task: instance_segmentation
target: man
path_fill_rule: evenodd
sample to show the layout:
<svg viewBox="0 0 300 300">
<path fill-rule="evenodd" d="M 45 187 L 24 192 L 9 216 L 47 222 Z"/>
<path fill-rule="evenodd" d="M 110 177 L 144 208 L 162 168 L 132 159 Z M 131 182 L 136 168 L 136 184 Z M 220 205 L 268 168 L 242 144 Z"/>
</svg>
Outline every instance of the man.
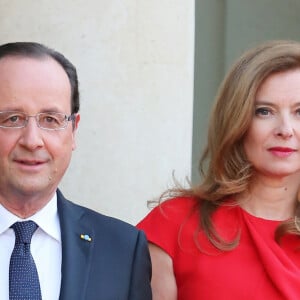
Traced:
<svg viewBox="0 0 300 300">
<path fill-rule="evenodd" d="M 31 293 L 31 289 L 37 288 L 39 295 L 36 299 L 53 300 L 57 299 L 64 300 L 123 300 L 144 300 L 151 299 L 150 279 L 151 268 L 147 244 L 143 233 L 126 223 L 97 213 L 66 200 L 57 187 L 69 164 L 72 152 L 75 148 L 75 134 L 80 120 L 78 82 L 75 67 L 61 54 L 40 44 L 19 42 L 0 45 L 0 245 L 1 249 L 0 262 L 1 266 L 0 277 L 0 299 L 19 299 L 14 293 Z M 26 263 L 14 269 L 20 257 L 15 260 L 12 254 L 16 247 L 18 234 L 13 225 L 25 220 L 37 225 L 30 242 L 23 242 L 30 245 L 30 268 Z M 33 280 L 34 275 L 21 275 L 29 269 L 37 269 L 38 278 Z M 20 286 L 18 282 L 30 278 Z M 31 295 L 20 299 L 34 299 Z"/>
</svg>

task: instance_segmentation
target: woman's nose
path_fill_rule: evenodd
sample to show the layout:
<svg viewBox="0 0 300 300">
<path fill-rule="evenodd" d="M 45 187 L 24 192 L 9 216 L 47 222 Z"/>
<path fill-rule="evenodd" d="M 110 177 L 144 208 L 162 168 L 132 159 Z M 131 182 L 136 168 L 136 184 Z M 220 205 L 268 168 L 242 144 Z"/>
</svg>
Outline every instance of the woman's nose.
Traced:
<svg viewBox="0 0 300 300">
<path fill-rule="evenodd" d="M 294 130 L 292 120 L 288 119 L 290 118 L 287 118 L 280 120 L 280 122 L 276 128 L 275 133 L 278 137 L 285 138 L 283 139 L 289 138 L 294 135 Z"/>
</svg>

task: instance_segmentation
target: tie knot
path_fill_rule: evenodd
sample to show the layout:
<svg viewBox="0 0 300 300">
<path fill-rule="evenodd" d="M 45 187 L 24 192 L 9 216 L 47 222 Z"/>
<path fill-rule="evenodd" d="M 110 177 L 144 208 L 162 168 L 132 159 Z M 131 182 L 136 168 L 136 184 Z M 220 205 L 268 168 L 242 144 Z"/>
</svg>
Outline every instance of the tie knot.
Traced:
<svg viewBox="0 0 300 300">
<path fill-rule="evenodd" d="M 30 244 L 33 233 L 35 232 L 38 227 L 36 223 L 32 221 L 25 221 L 21 222 L 17 222 L 15 223 L 10 227 L 14 230 L 16 238 L 16 243 L 25 243 Z"/>
</svg>

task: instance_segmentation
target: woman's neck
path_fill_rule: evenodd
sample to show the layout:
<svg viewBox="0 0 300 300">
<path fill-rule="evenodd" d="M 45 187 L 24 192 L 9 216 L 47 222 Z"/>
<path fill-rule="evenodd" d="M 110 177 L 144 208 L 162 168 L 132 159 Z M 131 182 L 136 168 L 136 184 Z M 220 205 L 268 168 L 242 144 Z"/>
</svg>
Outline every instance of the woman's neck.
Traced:
<svg viewBox="0 0 300 300">
<path fill-rule="evenodd" d="M 266 219 L 275 220 L 286 220 L 294 216 L 294 214 L 298 199 L 298 193 L 300 185 L 300 177 L 299 174 L 279 179 L 260 176 L 254 176 L 255 178 L 251 183 L 248 190 L 242 193 L 237 196 L 240 206 L 252 215 Z"/>
</svg>

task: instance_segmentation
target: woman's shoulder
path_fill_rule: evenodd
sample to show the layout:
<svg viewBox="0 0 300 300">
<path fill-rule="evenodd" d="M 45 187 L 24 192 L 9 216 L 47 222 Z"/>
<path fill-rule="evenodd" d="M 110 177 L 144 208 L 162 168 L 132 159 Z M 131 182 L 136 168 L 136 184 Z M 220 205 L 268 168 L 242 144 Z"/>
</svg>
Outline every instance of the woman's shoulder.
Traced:
<svg viewBox="0 0 300 300">
<path fill-rule="evenodd" d="M 197 226 L 198 219 L 197 200 L 189 197 L 177 197 L 161 202 L 147 214 L 137 225 L 137 227 L 145 232 L 147 237 L 148 241 L 160 247 L 161 248 L 173 258 L 178 247 L 178 237 L 182 227 L 186 228 L 186 226 L 192 229 L 192 233 Z"/>
<path fill-rule="evenodd" d="M 190 197 L 175 197 L 177 198 L 172 198 L 164 201 L 162 202 L 153 209 L 157 211 L 159 211 L 161 215 L 167 218 L 174 220 L 174 218 L 179 220 L 186 217 L 196 211 L 198 211 L 199 202 L 196 198 Z"/>
<path fill-rule="evenodd" d="M 175 223 L 181 224 L 183 220 L 192 217 L 192 219 L 197 219 L 198 222 L 200 213 L 202 200 L 196 197 L 176 197 L 174 198 L 168 199 L 159 203 L 148 213 L 144 219 L 149 219 L 147 220 L 156 219 L 154 220 L 163 219 L 169 221 L 174 224 Z M 237 206 L 234 204 L 234 200 L 229 198 L 225 200 L 226 205 L 220 205 L 216 212 L 216 216 L 212 219 L 226 217 L 234 211 L 235 211 Z"/>
<path fill-rule="evenodd" d="M 152 229 L 154 224 L 160 224 L 170 229 L 173 228 L 174 230 L 181 225 L 183 221 L 189 218 L 193 215 L 198 213 L 198 202 L 195 198 L 189 197 L 178 197 L 170 199 L 161 202 L 156 206 L 141 220 L 137 226 L 140 228 L 151 227 Z"/>
</svg>

